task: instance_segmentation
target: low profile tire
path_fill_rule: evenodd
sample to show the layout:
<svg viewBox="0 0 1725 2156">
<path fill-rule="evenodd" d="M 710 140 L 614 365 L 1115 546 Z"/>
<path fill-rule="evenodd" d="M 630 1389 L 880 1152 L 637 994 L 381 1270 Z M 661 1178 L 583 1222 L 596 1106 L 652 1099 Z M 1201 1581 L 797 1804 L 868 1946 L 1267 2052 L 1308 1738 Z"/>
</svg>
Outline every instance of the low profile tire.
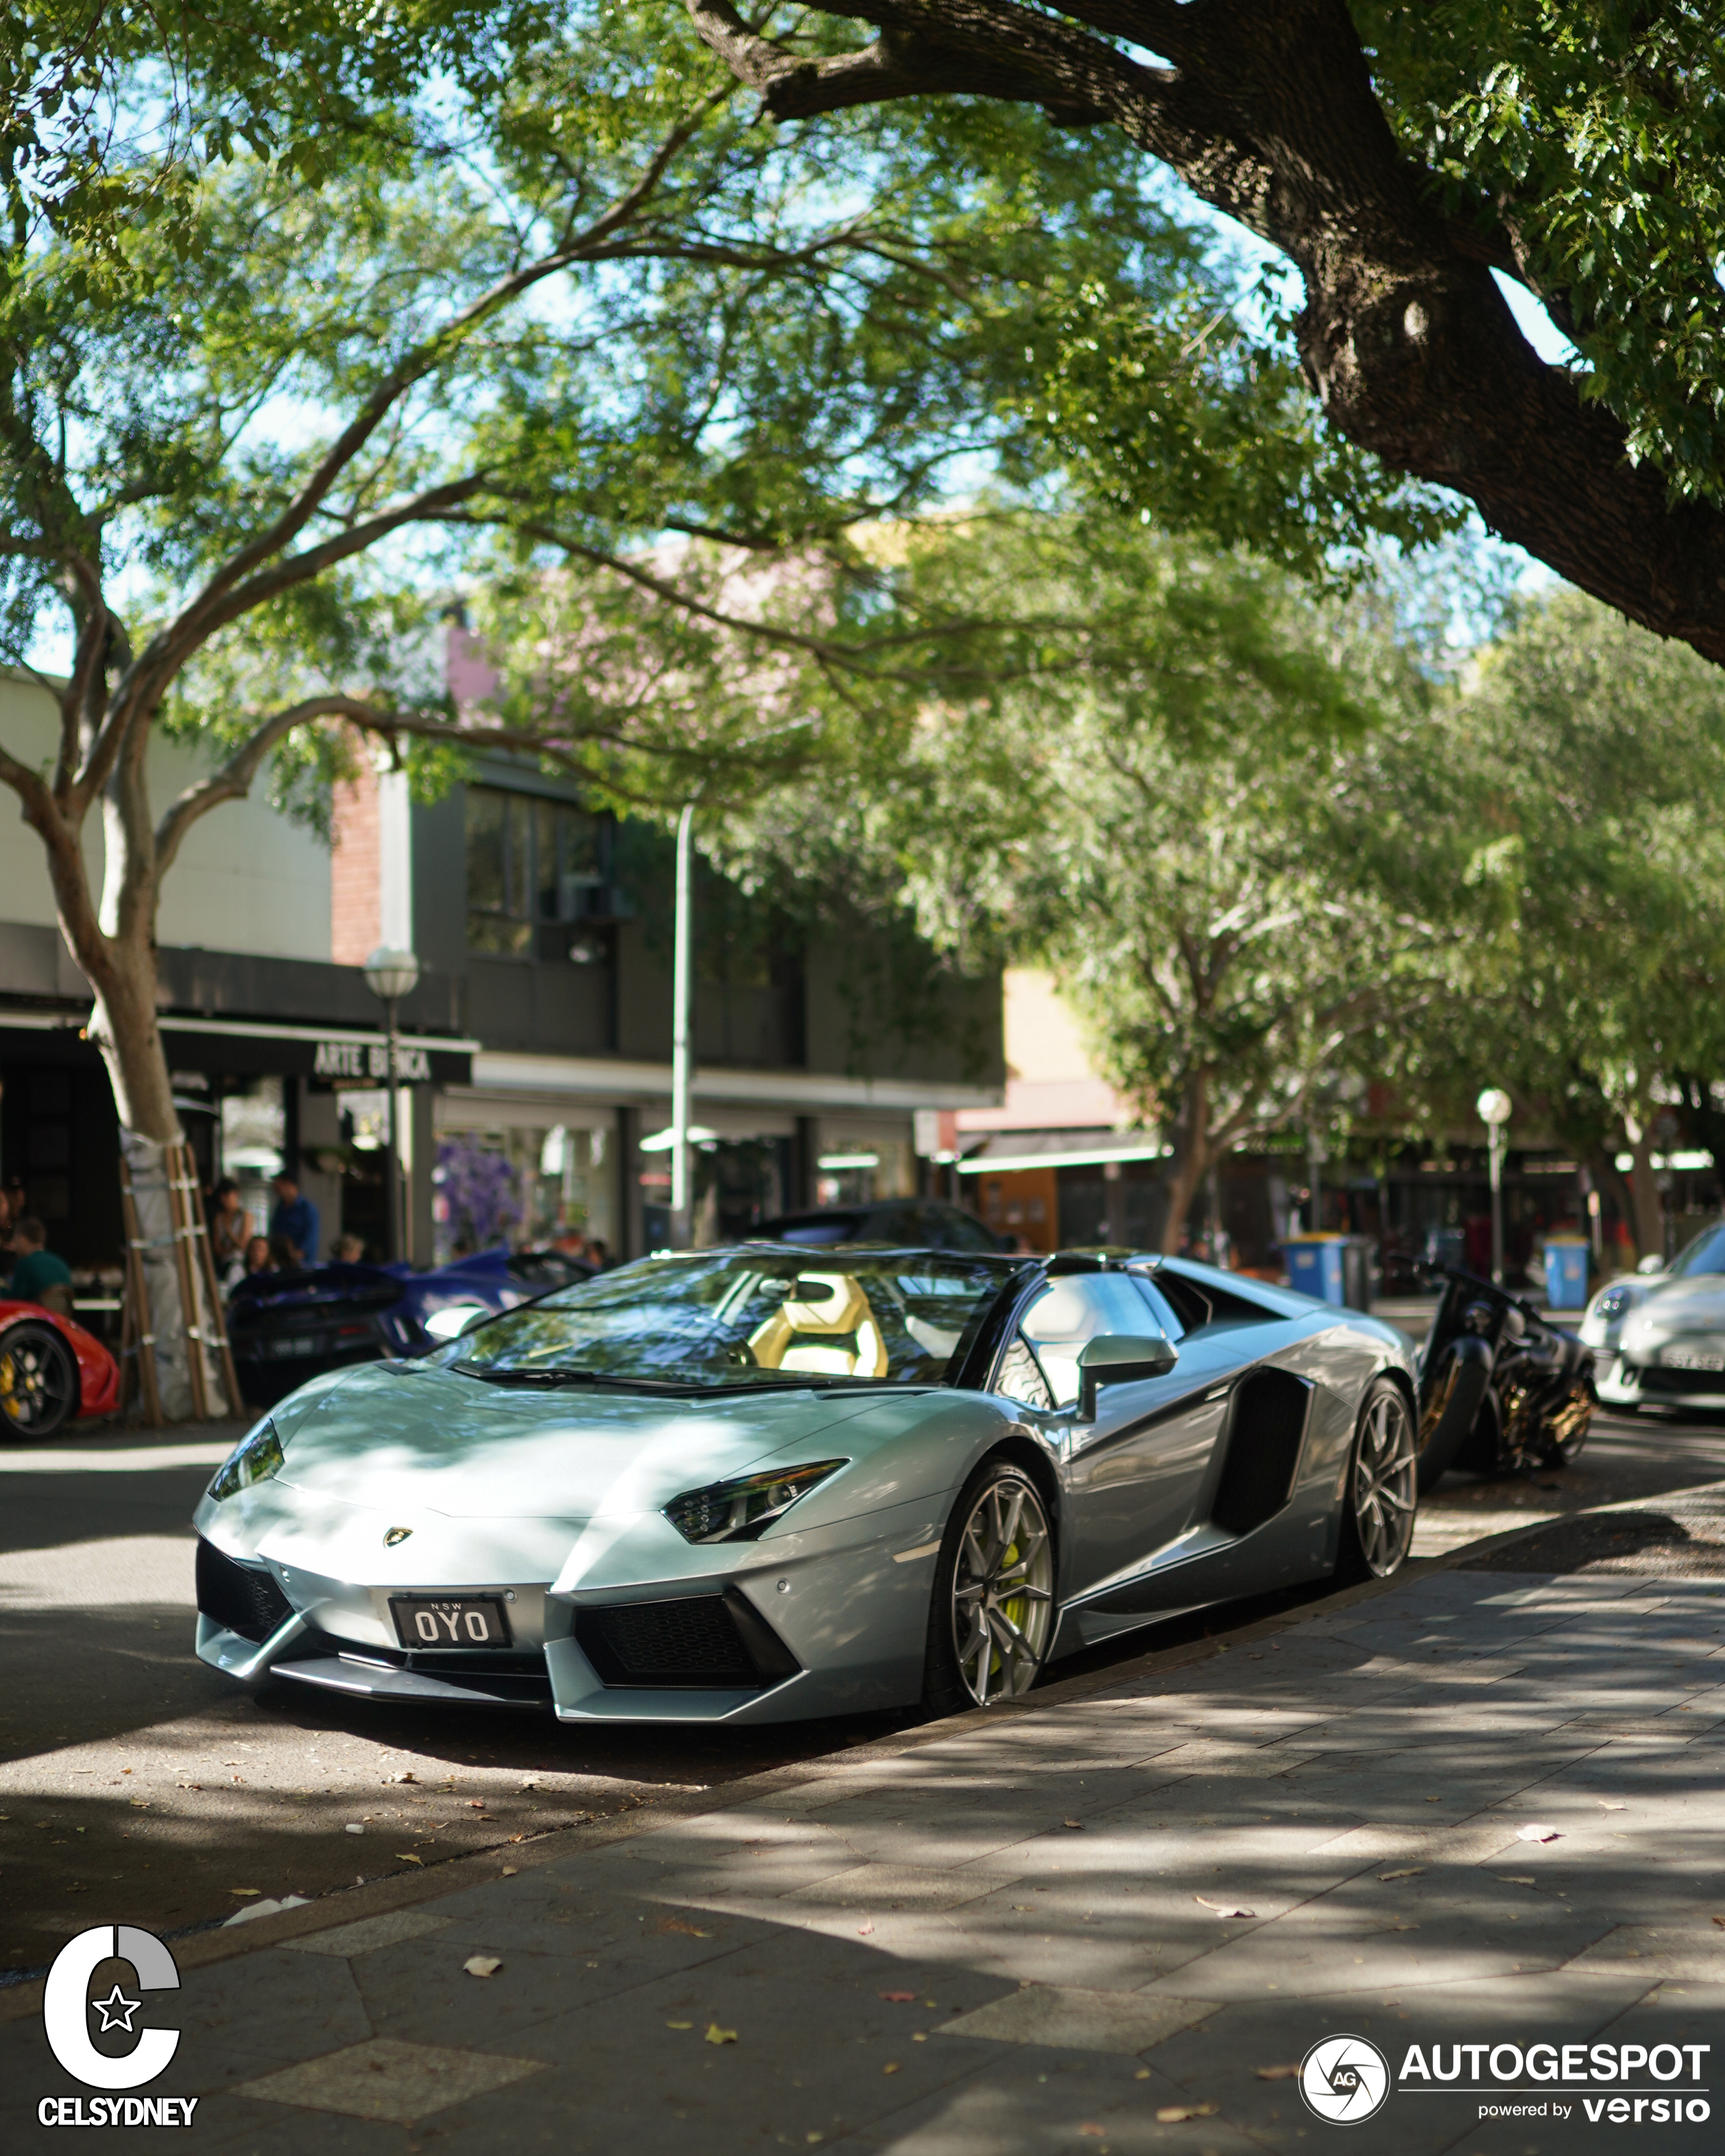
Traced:
<svg viewBox="0 0 1725 2156">
<path fill-rule="evenodd" d="M 1029 1476 L 1008 1461 L 985 1462 L 964 1486 L 949 1517 L 935 1570 L 926 1658 L 923 1704 L 941 1717 L 1024 1695 L 1036 1680 L 1051 1645 L 1055 1622 L 1055 1544 L 1047 1507 Z"/>
<path fill-rule="evenodd" d="M 54 1434 L 76 1412 L 79 1394 L 76 1365 L 71 1348 L 56 1329 L 46 1324 L 26 1321 L 0 1332 L 0 1435 L 39 1440 Z"/>
<path fill-rule="evenodd" d="M 1471 1434 L 1490 1383 L 1493 1363 L 1492 1352 L 1483 1341 L 1465 1335 L 1451 1342 L 1444 1351 L 1423 1402 L 1417 1439 L 1419 1493 L 1425 1495 L 1457 1460 Z"/>
<path fill-rule="evenodd" d="M 1403 1393 L 1391 1380 L 1375 1379 L 1362 1405 L 1348 1469 L 1337 1576 L 1343 1584 L 1392 1576 L 1404 1562 L 1411 1541 L 1418 1500 L 1415 1434 L 1412 1412 Z"/>
</svg>

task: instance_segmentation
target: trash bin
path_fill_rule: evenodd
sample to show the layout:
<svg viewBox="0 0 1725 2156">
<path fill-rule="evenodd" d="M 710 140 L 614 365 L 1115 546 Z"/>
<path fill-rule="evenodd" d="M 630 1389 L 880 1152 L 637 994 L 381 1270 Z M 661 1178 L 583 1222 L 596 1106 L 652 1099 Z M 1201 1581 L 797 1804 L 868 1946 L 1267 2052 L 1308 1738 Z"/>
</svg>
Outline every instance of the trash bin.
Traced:
<svg viewBox="0 0 1725 2156">
<path fill-rule="evenodd" d="M 1330 1304 L 1365 1311 L 1369 1307 L 1369 1241 L 1367 1238 L 1337 1234 L 1315 1234 L 1288 1237 L 1282 1247 L 1291 1287 Z"/>
<path fill-rule="evenodd" d="M 1588 1298 L 1589 1245 L 1580 1238 L 1548 1239 L 1544 1250 L 1546 1297 L 1548 1307 L 1557 1312 L 1584 1310 Z"/>
</svg>

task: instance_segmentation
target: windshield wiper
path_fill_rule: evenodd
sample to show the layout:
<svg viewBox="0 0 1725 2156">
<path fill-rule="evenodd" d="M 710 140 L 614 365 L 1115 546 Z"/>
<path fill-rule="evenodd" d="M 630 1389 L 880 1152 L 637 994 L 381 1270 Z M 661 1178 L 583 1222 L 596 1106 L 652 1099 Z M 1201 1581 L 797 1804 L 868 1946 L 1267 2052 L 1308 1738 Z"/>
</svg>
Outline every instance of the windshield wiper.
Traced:
<svg viewBox="0 0 1725 2156">
<path fill-rule="evenodd" d="M 565 1366 L 541 1368 L 517 1368 L 488 1367 L 459 1360 L 449 1367 L 456 1372 L 491 1383 L 547 1388 L 575 1385 L 646 1392 L 681 1394 L 692 1389 L 685 1383 L 675 1380 L 629 1377 Z"/>
</svg>

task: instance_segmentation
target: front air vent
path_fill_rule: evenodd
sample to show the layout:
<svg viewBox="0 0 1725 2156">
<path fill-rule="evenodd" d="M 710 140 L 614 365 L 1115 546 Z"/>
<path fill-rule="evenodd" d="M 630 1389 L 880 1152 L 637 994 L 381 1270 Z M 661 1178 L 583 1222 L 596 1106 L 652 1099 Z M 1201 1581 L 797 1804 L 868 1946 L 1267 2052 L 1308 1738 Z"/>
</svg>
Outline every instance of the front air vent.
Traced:
<svg viewBox="0 0 1725 2156">
<path fill-rule="evenodd" d="M 1261 1368 L 1250 1373 L 1236 1386 L 1230 1408 L 1221 1481 L 1210 1517 L 1216 1526 L 1232 1534 L 1245 1535 L 1275 1516 L 1290 1500 L 1301 1457 L 1312 1388 L 1308 1382 L 1280 1368 Z"/>
<path fill-rule="evenodd" d="M 261 1645 L 293 1614 L 293 1608 L 270 1573 L 265 1568 L 241 1564 L 200 1537 L 196 1549 L 195 1580 L 197 1604 L 199 1612 L 223 1627 L 254 1643 Z"/>
<path fill-rule="evenodd" d="M 734 1589 L 721 1595 L 686 1597 L 580 1609 L 573 1630 L 578 1644 L 606 1686 L 614 1687 L 758 1690 L 796 1673 L 800 1666 L 747 1599 Z"/>
</svg>

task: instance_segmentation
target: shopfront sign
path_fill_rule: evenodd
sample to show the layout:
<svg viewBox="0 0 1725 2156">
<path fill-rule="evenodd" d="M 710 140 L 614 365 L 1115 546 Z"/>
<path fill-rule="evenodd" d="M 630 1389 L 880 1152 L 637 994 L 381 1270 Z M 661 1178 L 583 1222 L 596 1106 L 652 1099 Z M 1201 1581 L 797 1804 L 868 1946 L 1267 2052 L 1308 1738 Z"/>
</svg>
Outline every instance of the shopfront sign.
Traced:
<svg viewBox="0 0 1725 2156">
<path fill-rule="evenodd" d="M 338 1040 L 321 1040 L 316 1046 L 312 1075 L 320 1079 L 387 1084 L 390 1074 L 388 1044 Z M 429 1055 L 425 1049 L 404 1041 L 397 1045 L 395 1076 L 398 1084 L 429 1083 L 432 1075 Z"/>
</svg>

